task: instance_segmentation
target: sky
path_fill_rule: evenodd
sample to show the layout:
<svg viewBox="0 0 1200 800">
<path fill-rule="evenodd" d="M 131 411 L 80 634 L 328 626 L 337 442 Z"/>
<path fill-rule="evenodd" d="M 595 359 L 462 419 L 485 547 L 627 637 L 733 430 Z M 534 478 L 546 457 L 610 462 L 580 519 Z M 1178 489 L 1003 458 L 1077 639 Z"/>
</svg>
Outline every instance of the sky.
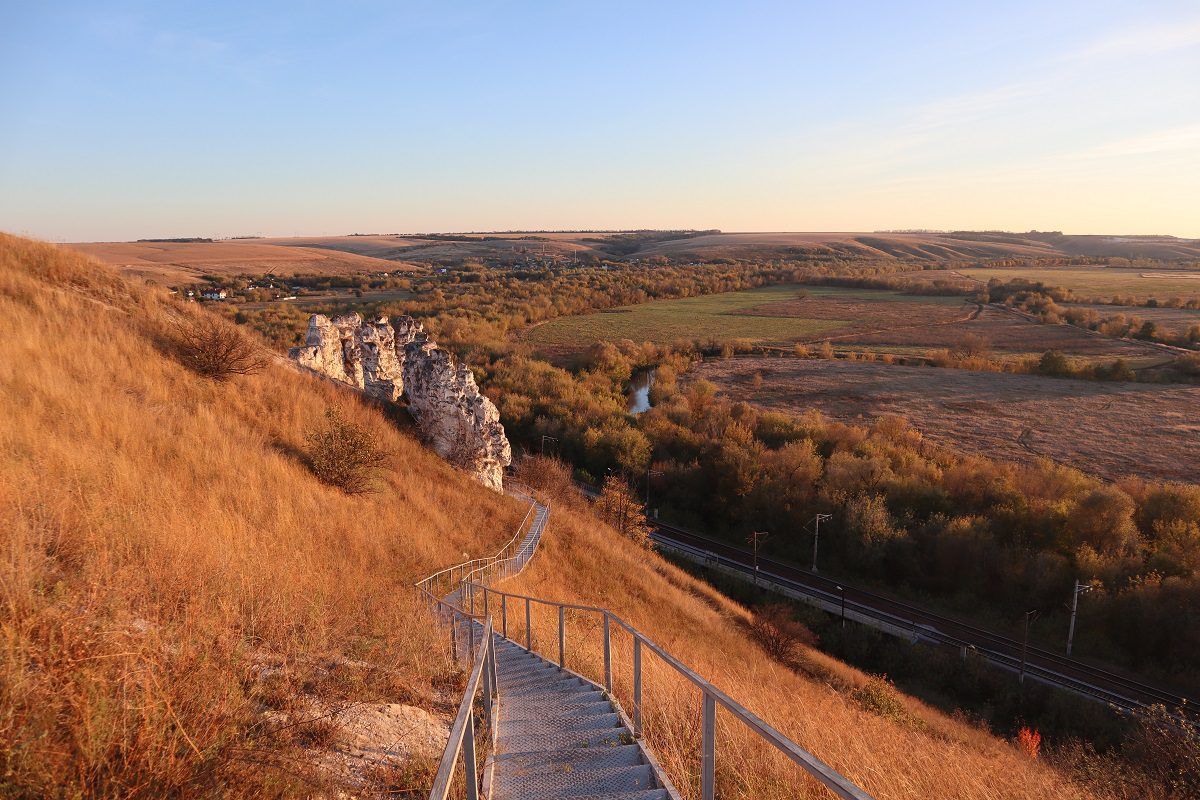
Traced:
<svg viewBox="0 0 1200 800">
<path fill-rule="evenodd" d="M 1002 229 L 1200 237 L 1200 2 L 1015 0 L 1004 2 L 580 2 L 365 2 L 43 2 L 4 2 L 0 39 L 0 229 L 56 241 L 113 241 L 155 237 L 577 229 L 718 228 L 728 231 L 862 231 L 908 229 Z"/>
</svg>

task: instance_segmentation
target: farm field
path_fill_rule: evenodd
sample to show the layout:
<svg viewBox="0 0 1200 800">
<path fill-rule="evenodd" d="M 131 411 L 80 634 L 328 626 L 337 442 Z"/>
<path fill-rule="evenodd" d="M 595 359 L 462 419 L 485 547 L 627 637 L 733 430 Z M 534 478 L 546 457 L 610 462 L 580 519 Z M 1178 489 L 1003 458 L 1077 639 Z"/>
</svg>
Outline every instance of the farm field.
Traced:
<svg viewBox="0 0 1200 800">
<path fill-rule="evenodd" d="M 702 363 L 687 373 L 686 381 L 707 379 L 729 396 L 772 410 L 799 414 L 813 407 L 841 421 L 869 421 L 883 414 L 903 415 L 930 440 L 958 450 L 1018 461 L 1045 457 L 1109 479 L 1132 475 L 1155 479 L 1191 481 L 1200 473 L 1200 451 L 1193 445 L 1200 433 L 1200 420 L 1193 411 L 1200 402 L 1200 387 L 1100 382 L 949 369 L 787 358 L 736 358 Z M 760 388 L 754 388 L 756 374 L 763 378 Z"/>
<path fill-rule="evenodd" d="M 1179 270 L 1152 268 L 1134 269 L 1105 267 L 1087 268 L 1047 268 L 962 268 L 960 273 L 985 283 L 994 277 L 1006 282 L 1019 278 L 1065 287 L 1084 297 L 1108 298 L 1117 295 L 1145 299 L 1153 297 L 1162 300 L 1173 297 L 1200 297 L 1200 270 Z"/>
<path fill-rule="evenodd" d="M 1037 357 L 1049 350 L 1058 350 L 1074 359 L 1087 361 L 1123 358 L 1135 366 L 1160 363 L 1165 359 L 1163 353 L 1151 345 L 1098 335 L 1069 325 L 1040 324 L 1001 310 L 985 307 L 969 320 L 941 326 L 914 325 L 860 334 L 851 334 L 835 340 L 833 344 L 851 349 L 899 355 L 921 354 L 931 349 L 947 349 L 953 351 L 962 346 L 968 335 L 985 344 L 991 358 L 1008 361 Z"/>
<path fill-rule="evenodd" d="M 569 351 L 584 348 L 598 341 L 634 340 L 670 343 L 679 340 L 721 340 L 744 338 L 766 345 L 788 346 L 794 343 L 816 344 L 827 339 L 837 348 L 906 356 L 921 355 L 931 349 L 953 349 L 960 346 L 967 335 L 973 335 L 999 359 L 1036 357 L 1053 348 L 1079 359 L 1126 359 L 1136 364 L 1162 362 L 1162 354 L 1151 346 L 1099 336 L 1070 326 L 1042 324 L 954 297 L 908 295 L 886 290 L 788 285 L 644 304 L 597 313 L 560 318 L 530 329 L 525 338 L 543 351 Z"/>
<path fill-rule="evenodd" d="M 747 338 L 760 342 L 784 344 L 805 340 L 826 331 L 838 329 L 850 324 L 853 320 L 801 318 L 780 314 L 774 316 L 751 312 L 767 304 L 793 301 L 802 288 L 795 286 L 773 286 L 748 290 L 626 306 L 601 312 L 558 318 L 533 328 L 525 336 L 536 346 L 559 348 L 582 348 L 598 341 L 616 341 L 622 339 L 668 343 L 678 340 Z"/>
<path fill-rule="evenodd" d="M 248 274 L 261 274 L 271 271 L 282 276 L 299 275 L 343 275 L 402 270 L 406 265 L 351 253 L 301 247 L 281 246 L 260 241 L 229 240 L 209 242 L 126 242 L 74 244 L 70 246 L 118 269 L 123 275 L 166 285 L 196 282 L 205 274 L 226 277 Z"/>
</svg>

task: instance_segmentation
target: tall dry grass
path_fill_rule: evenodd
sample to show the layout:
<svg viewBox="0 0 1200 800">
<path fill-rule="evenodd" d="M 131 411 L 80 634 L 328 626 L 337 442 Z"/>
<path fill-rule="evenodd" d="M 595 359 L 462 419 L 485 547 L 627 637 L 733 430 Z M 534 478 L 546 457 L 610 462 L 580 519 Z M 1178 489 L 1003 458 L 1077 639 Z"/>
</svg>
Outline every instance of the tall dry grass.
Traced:
<svg viewBox="0 0 1200 800">
<path fill-rule="evenodd" d="M 753 639 L 750 612 L 655 555 L 643 550 L 598 521 L 561 480 L 540 486 L 545 491 L 559 484 L 552 520 L 537 556 L 524 574 L 498 588 L 506 591 L 609 608 L 730 695 L 881 800 L 930 797 L 999 800 L 1090 797 L 1089 792 L 1007 743 L 900 694 L 884 704 L 865 704 L 861 699 L 880 688 L 863 674 L 814 650 L 801 653 L 807 675 L 774 662 Z M 699 797 L 701 692 L 658 659 L 643 650 L 645 727 L 648 742 L 687 798 Z M 724 797 L 781 798 L 833 796 L 730 716 L 718 709 L 718 794 Z M 568 611 L 567 666 L 602 683 L 602 624 L 598 616 Z M 613 633 L 614 693 L 625 709 L 631 709 L 632 642 L 626 633 Z M 558 651 L 556 610 L 533 606 L 534 647 L 556 660 Z M 509 606 L 510 636 L 524 641 L 524 604 Z"/>
<path fill-rule="evenodd" d="M 275 362 L 261 373 L 214 383 L 188 370 L 170 355 L 172 330 L 206 314 L 150 288 L 131 286 L 85 256 L 45 244 L 0 234 L 0 660 L 0 794 L 7 796 L 276 796 L 306 794 L 323 781 L 311 768 L 304 747 L 319 743 L 321 728 L 276 724 L 279 714 L 311 705 L 382 699 L 434 707 L 455 701 L 455 673 L 441 635 L 418 608 L 410 588 L 414 580 L 465 555 L 489 554 L 510 536 L 525 509 L 459 475 L 355 396 Z M 389 457 L 377 493 L 351 497 L 318 481 L 304 463 L 305 434 L 320 425 L 329 405 L 372 432 Z"/>
</svg>

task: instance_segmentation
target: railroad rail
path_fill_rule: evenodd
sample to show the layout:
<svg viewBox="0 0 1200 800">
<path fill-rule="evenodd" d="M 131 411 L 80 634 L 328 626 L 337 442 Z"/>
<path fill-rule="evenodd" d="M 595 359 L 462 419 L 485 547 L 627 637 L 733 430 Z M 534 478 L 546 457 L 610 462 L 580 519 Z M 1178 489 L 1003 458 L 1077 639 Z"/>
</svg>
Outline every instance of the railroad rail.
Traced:
<svg viewBox="0 0 1200 800">
<path fill-rule="evenodd" d="M 875 622 L 892 630 L 905 630 L 912 639 L 976 653 L 1003 668 L 1016 672 L 1022 670 L 1022 642 L 979 626 L 931 611 L 926 608 L 760 555 L 755 571 L 753 554 L 748 550 L 672 525 L 657 523 L 652 538 L 657 545 L 675 550 L 691 560 L 725 568 L 816 600 L 829 610 L 844 609 L 847 614 L 867 624 Z M 1125 710 L 1137 711 L 1161 704 L 1180 717 L 1195 719 L 1200 701 L 1182 691 L 1164 687 L 1030 644 L 1025 651 L 1024 672 L 1028 677 Z"/>
</svg>

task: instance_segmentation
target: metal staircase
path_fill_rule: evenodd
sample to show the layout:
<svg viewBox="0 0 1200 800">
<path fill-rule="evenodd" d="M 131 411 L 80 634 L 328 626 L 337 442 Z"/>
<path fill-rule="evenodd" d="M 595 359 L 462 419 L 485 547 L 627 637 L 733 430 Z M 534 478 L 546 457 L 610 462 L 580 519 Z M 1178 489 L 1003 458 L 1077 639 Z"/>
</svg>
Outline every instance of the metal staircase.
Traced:
<svg viewBox="0 0 1200 800">
<path fill-rule="evenodd" d="M 551 511 L 525 490 L 508 491 L 532 506 L 516 535 L 495 557 L 470 561 L 438 572 L 417 584 L 418 593 L 448 626 L 454 653 L 473 665 L 429 799 L 446 800 L 452 790 L 459 760 L 466 800 L 477 800 L 481 793 L 490 800 L 539 800 L 613 798 L 620 800 L 680 800 L 679 793 L 642 739 L 642 653 L 652 654 L 700 690 L 702 699 L 701 800 L 714 800 L 716 793 L 716 720 L 718 708 L 742 724 L 843 800 L 871 800 L 870 796 L 813 755 L 808 753 L 607 609 L 563 603 L 503 592 L 495 584 L 520 572 L 535 553 Z M 603 685 L 567 669 L 567 610 L 577 615 L 595 615 L 602 623 Z M 631 636 L 631 689 L 624 701 L 633 710 L 631 719 L 614 699 L 611 633 L 619 628 Z M 536 606 L 557 616 L 557 664 L 536 650 L 531 610 Z M 480 743 L 491 749 L 480 772 L 477 750 Z M 483 721 L 477 719 L 477 700 L 482 701 Z M 509 637 L 510 619 L 516 616 L 513 636 Z"/>
<path fill-rule="evenodd" d="M 496 749 L 490 795 L 491 800 L 524 800 L 528 798 L 627 798 L 631 800 L 665 800 L 678 795 L 664 787 L 664 776 L 603 691 L 588 681 L 501 637 L 494 644 L 500 703 Z"/>
</svg>

